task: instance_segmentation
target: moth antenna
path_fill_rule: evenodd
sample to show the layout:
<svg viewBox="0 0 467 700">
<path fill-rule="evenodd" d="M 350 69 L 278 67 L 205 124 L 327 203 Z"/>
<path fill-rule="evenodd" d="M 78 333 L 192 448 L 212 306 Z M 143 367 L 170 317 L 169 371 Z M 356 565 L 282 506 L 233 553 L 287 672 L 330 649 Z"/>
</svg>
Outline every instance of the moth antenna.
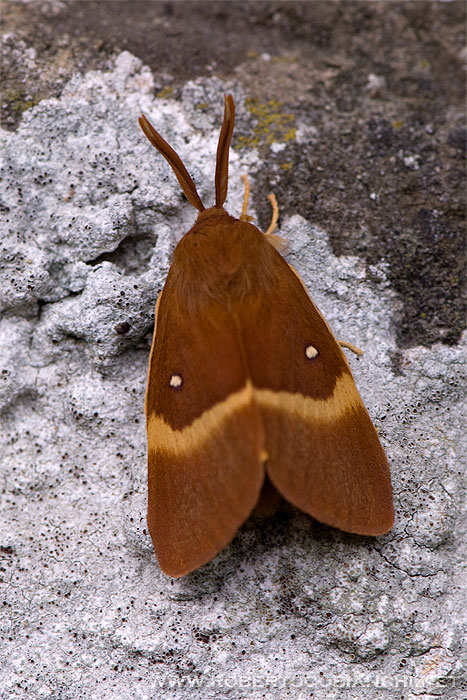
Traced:
<svg viewBox="0 0 467 700">
<path fill-rule="evenodd" d="M 167 161 L 173 170 L 179 182 L 182 189 L 190 203 L 201 213 L 205 208 L 198 194 L 193 180 L 186 169 L 181 159 L 171 146 L 166 142 L 154 128 L 144 114 L 138 120 L 141 127 L 146 136 L 151 143 L 161 154 Z"/>
<path fill-rule="evenodd" d="M 224 116 L 218 144 L 216 162 L 215 184 L 216 198 L 216 207 L 222 207 L 226 199 L 228 186 L 228 170 L 229 152 L 235 120 L 235 107 L 232 95 L 229 94 L 224 97 Z"/>
</svg>

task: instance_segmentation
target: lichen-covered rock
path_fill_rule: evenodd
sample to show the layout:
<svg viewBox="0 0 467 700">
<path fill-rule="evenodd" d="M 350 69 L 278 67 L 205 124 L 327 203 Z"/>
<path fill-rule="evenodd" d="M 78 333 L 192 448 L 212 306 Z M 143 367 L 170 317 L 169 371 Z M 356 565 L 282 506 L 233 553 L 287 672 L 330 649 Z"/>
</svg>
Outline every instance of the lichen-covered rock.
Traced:
<svg viewBox="0 0 467 700">
<path fill-rule="evenodd" d="M 160 573 L 145 526 L 145 441 L 143 401 L 155 301 L 166 274 L 174 244 L 196 218 L 184 202 L 175 179 L 138 130 L 136 118 L 143 110 L 180 154 L 197 181 L 201 196 L 209 200 L 218 130 L 222 91 L 233 88 L 238 96 L 240 127 L 248 129 L 241 88 L 212 78 L 186 83 L 181 100 L 154 98 L 152 73 L 135 56 L 123 51 L 107 69 L 73 77 L 58 98 L 47 99 L 25 112 L 16 132 L 2 132 L 2 171 L 0 198 L 3 205 L 0 282 L 3 315 L 0 325 L 0 382 L 2 489 L 1 546 L 4 611 L 0 697 L 71 699 L 148 698 L 305 698 L 460 697 L 462 597 L 462 475 L 456 453 L 463 434 L 461 403 L 461 347 L 440 345 L 397 352 L 394 315 L 401 307 L 382 262 L 368 267 L 357 257 L 333 255 L 326 232 L 299 215 L 283 215 L 281 233 L 290 243 L 289 260 L 298 270 L 336 334 L 365 349 L 364 358 L 348 358 L 391 463 L 397 518 L 393 531 L 381 538 L 363 538 L 325 527 L 285 504 L 271 518 L 251 518 L 225 550 L 206 566 L 183 579 L 174 581 Z M 268 167 L 254 149 L 232 151 L 229 210 L 240 213 L 242 194 L 240 175 L 248 165 L 251 174 Z"/>
</svg>

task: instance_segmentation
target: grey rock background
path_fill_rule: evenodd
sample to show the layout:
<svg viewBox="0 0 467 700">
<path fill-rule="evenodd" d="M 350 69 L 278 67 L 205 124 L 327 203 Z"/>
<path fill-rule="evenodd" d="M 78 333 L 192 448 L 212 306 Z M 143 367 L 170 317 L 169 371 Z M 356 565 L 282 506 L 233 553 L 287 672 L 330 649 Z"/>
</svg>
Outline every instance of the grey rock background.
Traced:
<svg viewBox="0 0 467 700">
<path fill-rule="evenodd" d="M 467 690 L 462 655 L 465 615 L 463 426 L 462 303 L 464 186 L 462 126 L 464 122 L 462 62 L 465 58 L 464 3 L 155 3 L 33 2 L 3 7 L 3 128 L 1 132 L 0 359 L 2 518 L 0 550 L 2 598 L 0 698 L 340 698 L 463 698 Z M 232 91 L 239 110 L 230 167 L 229 211 L 239 213 L 242 197 L 240 175 L 247 170 L 255 186 L 251 212 L 267 226 L 266 194 L 274 188 L 281 206 L 281 234 L 290 241 L 289 261 L 296 266 L 336 334 L 365 349 L 364 358 L 349 361 L 391 461 L 397 518 L 393 531 L 382 538 L 362 538 L 325 527 L 285 504 L 269 519 L 251 518 L 218 558 L 180 581 L 160 573 L 145 526 L 145 440 L 143 402 L 155 299 L 163 283 L 175 243 L 195 219 L 172 174 L 138 129 L 136 118 L 143 110 L 181 155 L 206 201 L 212 199 L 214 159 L 225 91 Z"/>
</svg>

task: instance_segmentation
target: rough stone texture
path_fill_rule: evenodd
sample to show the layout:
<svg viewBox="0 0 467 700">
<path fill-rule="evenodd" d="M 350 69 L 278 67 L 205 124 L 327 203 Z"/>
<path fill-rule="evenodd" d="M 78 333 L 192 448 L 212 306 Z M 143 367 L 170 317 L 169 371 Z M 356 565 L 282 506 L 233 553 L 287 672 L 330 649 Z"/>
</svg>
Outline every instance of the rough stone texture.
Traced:
<svg viewBox="0 0 467 700">
<path fill-rule="evenodd" d="M 2 497 L 0 546 L 2 589 L 0 697 L 69 699 L 152 698 L 401 698 L 465 697 L 465 669 L 461 656 L 464 629 L 464 476 L 461 469 L 463 388 L 460 309 L 451 292 L 463 253 L 458 236 L 463 215 L 460 63 L 463 7 L 460 3 L 361 4 L 281 3 L 130 3 L 113 3 L 114 23 L 104 22 L 109 3 L 9 3 L 5 13 L 4 64 L 16 101 L 5 96 L 2 139 L 0 275 L 0 381 Z M 381 538 L 362 538 L 325 527 L 284 503 L 271 518 L 249 519 L 230 546 L 201 570 L 175 582 L 160 573 L 145 526 L 145 447 L 143 399 L 155 299 L 167 272 L 174 244 L 195 219 L 170 170 L 140 133 L 135 118 L 144 110 L 185 161 L 206 202 L 212 198 L 213 163 L 222 110 L 222 92 L 233 91 L 238 107 L 228 208 L 238 214 L 243 196 L 239 175 L 248 170 L 255 186 L 252 207 L 266 225 L 265 195 L 272 184 L 281 204 L 281 234 L 290 241 L 289 261 L 296 266 L 336 334 L 365 349 L 363 359 L 348 358 L 392 464 L 397 520 L 392 532 Z M 244 33 L 226 43 L 218 29 L 228 22 Z M 439 318 L 422 320 L 436 298 Z M 413 335 L 405 328 L 410 318 L 422 318 Z M 443 314 L 454 303 L 456 315 Z"/>
</svg>

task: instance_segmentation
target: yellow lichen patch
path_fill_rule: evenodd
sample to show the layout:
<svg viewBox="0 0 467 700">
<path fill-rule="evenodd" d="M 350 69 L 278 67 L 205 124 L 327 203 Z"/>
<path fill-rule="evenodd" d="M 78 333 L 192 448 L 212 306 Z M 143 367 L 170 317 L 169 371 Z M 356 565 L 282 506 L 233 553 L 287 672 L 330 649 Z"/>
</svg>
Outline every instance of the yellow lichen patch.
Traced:
<svg viewBox="0 0 467 700">
<path fill-rule="evenodd" d="M 9 103 L 10 110 L 18 114 L 22 114 L 23 112 L 36 106 L 40 101 L 40 97 L 38 96 L 26 98 L 25 93 L 13 90 L 8 90 L 4 92 L 4 99 L 6 103 Z"/>
<path fill-rule="evenodd" d="M 157 98 L 165 99 L 171 96 L 174 91 L 174 88 L 170 86 L 164 86 L 157 94 Z"/>
<path fill-rule="evenodd" d="M 247 98 L 245 104 L 248 109 L 257 120 L 252 136 L 242 136 L 238 138 L 236 148 L 251 147 L 256 147 L 265 143 L 269 145 L 275 142 L 287 142 L 295 138 L 296 129 L 294 125 L 294 115 L 281 110 L 284 104 L 275 99 L 271 99 L 267 103 L 263 103 L 255 98 Z"/>
</svg>

